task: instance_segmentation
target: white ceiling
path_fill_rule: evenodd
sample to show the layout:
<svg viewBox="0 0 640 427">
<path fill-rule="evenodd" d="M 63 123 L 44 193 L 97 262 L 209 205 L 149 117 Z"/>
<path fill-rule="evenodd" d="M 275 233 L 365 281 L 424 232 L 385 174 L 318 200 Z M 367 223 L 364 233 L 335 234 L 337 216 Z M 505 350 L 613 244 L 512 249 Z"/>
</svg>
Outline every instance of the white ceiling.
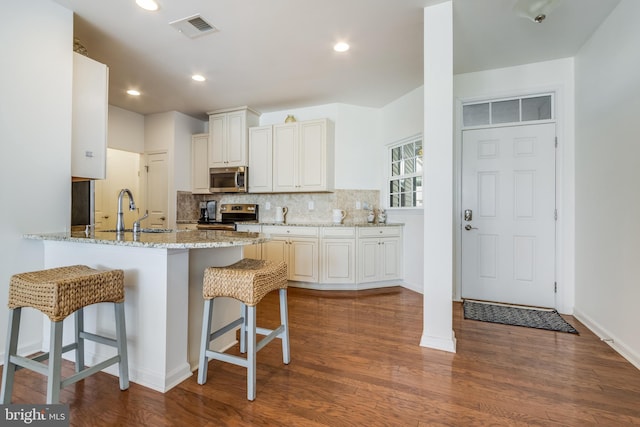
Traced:
<svg viewBox="0 0 640 427">
<path fill-rule="evenodd" d="M 87 49 L 90 56 L 110 67 L 110 104 L 143 114 L 176 110 L 197 117 L 203 117 L 207 111 L 243 105 L 265 112 L 336 102 L 379 108 L 423 84 L 423 8 L 443 0 L 159 0 L 160 11 L 147 12 L 137 7 L 134 0 L 55 0 L 75 13 L 75 35 Z M 455 74 L 573 56 L 620 0 L 563 0 L 541 25 L 517 16 L 512 7 L 516 0 L 454 0 L 454 70 Z M 192 40 L 175 30 L 168 22 L 198 14 L 217 28 L 216 32 Z M 352 45 L 349 52 L 340 55 L 332 50 L 333 44 L 342 39 Z M 203 74 L 209 80 L 199 84 L 189 78 L 194 73 Z M 139 98 L 132 98 L 124 92 L 133 87 L 143 92 Z"/>
</svg>

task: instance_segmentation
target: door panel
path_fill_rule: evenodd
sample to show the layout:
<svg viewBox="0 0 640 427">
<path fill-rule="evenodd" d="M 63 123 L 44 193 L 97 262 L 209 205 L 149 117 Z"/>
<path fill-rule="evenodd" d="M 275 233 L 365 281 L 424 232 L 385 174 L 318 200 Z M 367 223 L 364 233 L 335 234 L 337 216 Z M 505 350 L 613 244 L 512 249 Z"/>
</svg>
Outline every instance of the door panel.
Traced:
<svg viewBox="0 0 640 427">
<path fill-rule="evenodd" d="M 468 298 L 547 307 L 554 307 L 555 300 L 555 123 L 463 131 L 462 210 L 472 210 L 472 220 L 462 220 L 462 297 Z"/>
<path fill-rule="evenodd" d="M 166 153 L 147 154 L 147 205 L 149 216 L 146 220 L 150 228 L 167 228 L 168 220 L 167 221 L 168 201 L 168 181 L 167 158 Z"/>
</svg>

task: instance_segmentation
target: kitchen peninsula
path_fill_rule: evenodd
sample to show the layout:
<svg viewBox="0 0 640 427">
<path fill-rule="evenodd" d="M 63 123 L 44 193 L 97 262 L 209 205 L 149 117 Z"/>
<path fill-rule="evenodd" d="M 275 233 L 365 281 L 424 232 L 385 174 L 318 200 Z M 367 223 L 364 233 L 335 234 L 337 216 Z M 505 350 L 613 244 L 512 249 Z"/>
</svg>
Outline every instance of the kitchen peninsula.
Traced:
<svg viewBox="0 0 640 427">
<path fill-rule="evenodd" d="M 169 231 L 147 230 L 137 234 L 98 231 L 87 233 L 83 231 L 24 235 L 28 239 L 42 240 L 44 245 L 44 267 L 49 268 L 67 265 L 82 264 L 99 269 L 123 269 L 125 274 L 125 309 L 130 377 L 131 381 L 164 393 L 190 376 L 197 366 L 203 305 L 202 294 L 202 280 L 205 267 L 230 265 L 242 258 L 242 246 L 267 242 L 267 238 L 261 234 L 229 231 Z M 111 307 L 98 304 L 85 308 L 85 325 L 89 331 L 95 330 L 104 335 L 116 335 Z M 213 330 L 236 317 L 239 312 L 239 304 L 234 300 L 224 298 L 221 303 L 216 303 L 217 314 L 212 325 Z M 104 345 L 86 342 L 86 364 L 91 365 L 112 355 L 112 349 Z M 231 331 L 213 345 L 219 350 L 235 344 L 235 332 Z M 71 315 L 65 322 L 64 344 L 70 342 L 73 335 L 73 319 Z M 104 371 L 118 375 L 114 365 Z M 44 340 L 48 342 L 48 334 L 44 333 Z M 69 352 L 65 357 L 73 357 L 73 352 Z"/>
</svg>

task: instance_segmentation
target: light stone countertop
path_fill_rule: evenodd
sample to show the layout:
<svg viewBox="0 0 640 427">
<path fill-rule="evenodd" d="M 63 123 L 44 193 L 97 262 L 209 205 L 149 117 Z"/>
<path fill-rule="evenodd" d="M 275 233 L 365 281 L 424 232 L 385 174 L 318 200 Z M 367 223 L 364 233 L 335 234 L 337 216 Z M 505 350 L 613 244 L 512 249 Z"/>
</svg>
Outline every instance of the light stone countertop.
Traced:
<svg viewBox="0 0 640 427">
<path fill-rule="evenodd" d="M 348 222 L 342 223 L 325 222 L 319 223 L 313 223 L 305 222 L 307 223 L 288 222 L 284 223 L 268 222 L 261 222 L 257 223 L 253 222 L 244 222 L 240 221 L 235 224 L 242 225 L 256 225 L 279 226 L 308 227 L 381 227 L 400 226 L 404 226 L 404 223 L 362 223 L 364 222 L 352 223 Z"/>
<path fill-rule="evenodd" d="M 258 233 L 214 230 L 172 230 L 168 232 L 142 232 L 135 235 L 131 232 L 126 232 L 121 234 L 105 231 L 97 231 L 87 234 L 83 231 L 61 232 L 57 233 L 27 234 L 22 237 L 35 240 L 60 241 L 79 243 L 151 248 L 178 249 L 218 248 L 258 244 L 269 240 L 268 236 Z"/>
</svg>

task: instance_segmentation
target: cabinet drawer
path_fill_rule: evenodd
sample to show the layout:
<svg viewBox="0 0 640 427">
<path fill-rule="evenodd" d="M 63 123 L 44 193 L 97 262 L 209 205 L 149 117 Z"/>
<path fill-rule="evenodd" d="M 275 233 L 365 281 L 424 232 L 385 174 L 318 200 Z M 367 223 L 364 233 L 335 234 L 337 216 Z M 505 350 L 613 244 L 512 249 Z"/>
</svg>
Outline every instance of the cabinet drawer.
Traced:
<svg viewBox="0 0 640 427">
<path fill-rule="evenodd" d="M 322 237 L 331 238 L 355 238 L 355 227 L 323 227 L 321 233 Z"/>
<path fill-rule="evenodd" d="M 401 232 L 401 227 L 389 226 L 384 226 L 380 227 L 363 227 L 359 228 L 359 237 L 381 237 L 396 236 L 400 236 Z"/>
<path fill-rule="evenodd" d="M 261 227 L 260 225 L 256 225 L 238 224 L 236 227 L 237 231 L 246 232 L 253 232 L 260 233 L 261 231 Z"/>
<path fill-rule="evenodd" d="M 318 237 L 318 227 L 308 227 L 286 226 L 279 226 L 262 226 L 262 232 L 266 234 L 273 235 L 298 236 L 307 236 Z"/>
</svg>

